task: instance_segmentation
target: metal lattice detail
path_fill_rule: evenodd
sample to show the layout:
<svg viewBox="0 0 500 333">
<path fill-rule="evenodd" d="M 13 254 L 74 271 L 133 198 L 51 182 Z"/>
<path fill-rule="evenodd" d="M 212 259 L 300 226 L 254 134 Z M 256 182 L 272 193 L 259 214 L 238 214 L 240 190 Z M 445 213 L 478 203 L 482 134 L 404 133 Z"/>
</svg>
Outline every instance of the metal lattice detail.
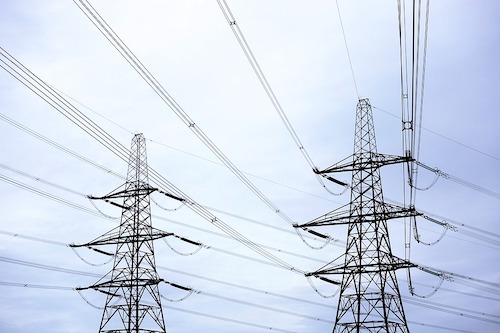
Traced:
<svg viewBox="0 0 500 333">
<path fill-rule="evenodd" d="M 122 208 L 121 222 L 119 227 L 86 244 L 76 245 L 90 247 L 101 245 L 116 244 L 116 249 L 113 269 L 105 276 L 92 286 L 79 289 L 94 289 L 106 294 L 106 301 L 98 333 L 124 332 L 131 333 L 162 333 L 166 332 L 158 284 L 163 281 L 157 273 L 156 268 L 153 240 L 171 235 L 152 227 L 149 195 L 157 189 L 149 186 L 145 140 L 142 134 L 136 134 L 132 141 L 125 189 L 111 193 L 103 197 L 91 197 L 95 199 L 110 200 L 123 198 L 123 204 L 112 203 Z"/>
<path fill-rule="evenodd" d="M 355 130 L 354 151 L 351 162 L 344 160 L 318 173 L 322 174 L 346 171 L 352 171 L 351 196 L 348 211 L 345 206 L 298 227 L 344 224 L 348 225 L 348 232 L 344 263 L 333 267 L 326 268 L 308 274 L 318 276 L 325 275 L 341 275 L 340 294 L 333 333 L 358 332 L 385 332 L 404 333 L 409 332 L 403 308 L 395 271 L 400 268 L 414 267 L 414 265 L 392 255 L 387 223 L 387 219 L 421 215 L 413 209 L 409 209 L 390 204 L 384 202 L 379 168 L 384 165 L 404 162 L 408 159 L 403 157 L 379 154 L 377 152 L 371 106 L 368 99 L 362 99 L 357 103 Z"/>
</svg>

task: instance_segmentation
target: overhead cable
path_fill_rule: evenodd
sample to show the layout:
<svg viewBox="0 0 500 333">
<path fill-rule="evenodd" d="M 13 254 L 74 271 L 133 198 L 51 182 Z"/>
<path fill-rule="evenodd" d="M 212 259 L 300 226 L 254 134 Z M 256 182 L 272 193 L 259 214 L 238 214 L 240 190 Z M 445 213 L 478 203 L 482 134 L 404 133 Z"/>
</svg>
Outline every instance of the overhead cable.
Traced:
<svg viewBox="0 0 500 333">
<path fill-rule="evenodd" d="M 162 266 L 157 266 L 158 269 L 169 271 L 174 273 L 196 278 L 228 286 L 269 295 L 312 304 L 327 307 L 332 307 L 330 305 L 309 301 L 271 292 L 253 288 L 229 282 L 206 277 Z M 435 310 L 461 316 L 465 313 L 473 314 L 470 318 L 479 320 L 483 320 L 480 316 L 496 318 L 500 318 L 500 315 L 490 314 L 478 311 L 464 309 L 459 307 L 422 300 L 420 301 L 413 300 L 411 303 L 418 306 L 429 308 L 428 304 Z M 440 276 L 444 280 L 455 282 L 451 277 L 457 277 L 482 283 L 500 287 L 499 284 L 465 276 L 456 273 L 439 271 L 433 268 L 420 266 L 419 268 L 425 272 Z M 56 267 L 29 262 L 8 258 L 10 260 L 3 260 L 0 256 L 0 260 L 22 265 L 74 274 L 78 274 L 82 272 L 71 270 L 67 272 L 64 270 L 60 270 Z M 1 233 L 31 240 L 39 241 L 56 245 L 61 245 L 65 246 L 65 243 L 54 241 L 7 232 L 0 232 Z M 194 290 L 198 294 L 205 293 Z M 410 302 L 413 298 L 406 297 Z M 233 301 L 240 302 L 239 300 L 231 299 Z M 483 321 L 489 321 L 487 318 Z M 221 298 L 228 300 L 226 297 Z M 440 287 L 432 287 L 436 289 Z M 176 284 L 168 283 L 174 285 Z"/>
<path fill-rule="evenodd" d="M 75 288 L 70 287 L 47 285 L 40 285 L 23 283 L 11 282 L 0 281 L 0 285 L 12 287 L 31 288 L 39 289 L 56 290 L 74 291 Z M 413 321 L 408 321 L 408 323 L 419 326 L 426 327 L 448 330 L 461 333 L 474 333 L 476 332 L 466 330 L 458 329 L 425 323 Z M 189 314 L 209 317 L 213 319 L 225 321 L 233 321 L 233 319 L 215 316 L 187 310 L 184 311 L 189 311 Z M 163 305 L 164 308 L 168 308 L 169 310 L 178 311 L 180 310 L 180 308 L 172 307 Z M 263 326 L 259 328 L 268 330 L 272 330 L 272 327 Z M 239 324 L 246 325 L 246 322 L 238 321 Z M 248 323 L 249 325 L 255 327 L 253 323 Z"/>
<path fill-rule="evenodd" d="M 351 56 L 350 54 L 343 22 L 340 9 L 338 2 L 338 0 L 336 0 L 336 6 L 340 24 L 343 36 L 346 51 L 349 63 L 353 81 L 356 93 L 358 100 L 361 99 L 358 89 L 354 72 L 352 62 Z"/>
<path fill-rule="evenodd" d="M 458 184 L 469 188 L 500 200 L 500 193 L 487 189 L 483 187 L 449 174 L 444 172 L 437 168 L 430 167 L 423 163 L 416 161 L 416 164 L 436 174 L 436 176 L 452 181 Z"/>
<path fill-rule="evenodd" d="M 34 193 L 53 200 L 89 213 L 93 212 L 85 207 L 40 190 L 19 181 L 15 181 L 15 185 Z M 11 171 L 24 176 L 55 187 L 84 197 L 89 197 L 82 193 L 54 183 L 5 165 L 0 164 L 0 167 L 3 167 Z M 184 226 L 189 228 L 198 230 L 206 233 L 210 233 L 219 237 L 223 237 L 233 239 L 230 235 L 218 233 L 213 231 L 198 227 L 193 226 L 157 215 L 152 215 L 153 218 Z M 318 262 L 324 262 L 324 261 L 298 253 L 285 250 L 258 243 L 255 243 L 259 246 L 266 249 Z M 253 220 L 245 218 L 241 216 L 235 215 L 234 216 L 266 227 L 270 227 L 269 225 Z M 116 220 L 116 218 L 103 213 L 95 206 L 94 206 L 101 214 L 105 218 L 112 220 Z M 197 252 L 201 249 L 202 244 L 195 243 L 191 241 L 187 240 L 188 241 L 199 247 L 193 254 Z M 286 229 L 276 228 L 278 230 L 284 232 L 293 232 Z M 167 242 L 166 243 L 174 252 L 178 252 Z M 7 177 L 10 182 L 14 182 L 14 180 Z M 180 237 L 180 239 L 185 241 L 186 239 Z M 172 236 L 179 238 L 176 234 Z M 337 243 L 329 243 L 333 245 Z M 21 237 L 20 235 L 13 235 Z M 33 240 L 37 240 L 35 237 Z M 81 259 L 85 261 L 82 257 Z"/>
<path fill-rule="evenodd" d="M 0 50 L 0 57 L 1 67 L 35 93 L 89 135 L 125 162 L 128 163 L 129 151 L 123 145 L 84 114 L 68 101 L 39 78 L 1 47 Z M 187 195 L 163 177 L 160 173 L 149 167 L 149 172 L 150 180 L 168 193 L 184 200 L 189 208 L 209 222 L 260 255 L 290 270 L 298 273 L 302 273 L 289 264 L 266 251 L 218 218 Z"/>
<path fill-rule="evenodd" d="M 174 269 L 159 265 L 157 265 L 157 268 L 163 270 L 186 276 L 193 277 L 211 282 L 245 290 L 259 293 L 272 296 L 278 297 L 289 300 L 306 303 L 313 305 L 321 306 L 330 308 L 333 306 L 325 304 L 306 300 L 302 298 L 298 298 L 269 291 L 265 290 L 258 289 L 229 282 L 215 279 L 207 277 L 206 275 L 202 276 L 187 272 Z M 17 238 L 24 239 L 32 241 L 40 242 L 53 245 L 68 247 L 68 244 L 63 242 L 45 239 L 26 235 L 8 231 L 0 230 L 0 234 L 11 236 Z"/>
<path fill-rule="evenodd" d="M 478 149 L 471 146 L 465 144 L 449 137 L 427 128 L 420 125 L 419 127 L 422 129 L 439 137 L 454 143 L 458 145 L 466 148 L 477 153 L 500 162 L 500 157 L 495 156 Z M 400 117 L 388 111 L 378 107 L 372 105 L 373 108 L 378 110 L 391 116 L 398 119 L 402 119 Z"/>
<path fill-rule="evenodd" d="M 348 188 L 348 184 L 339 181 L 335 182 L 344 186 L 344 191 L 338 194 L 329 190 L 317 172 L 319 170 L 315 165 L 307 151 L 298 136 L 276 96 L 254 55 L 244 36 L 231 11 L 225 0 L 216 0 L 232 31 L 251 66 L 275 109 L 284 125 L 290 135 L 301 153 L 315 174 L 317 179 L 324 189 L 334 195 L 342 195 Z"/>
<path fill-rule="evenodd" d="M 164 102 L 201 141 L 204 145 L 208 147 L 217 158 L 248 188 L 264 203 L 286 222 L 293 226 L 296 223 L 280 209 L 255 186 L 209 138 L 194 121 L 169 94 L 165 89 L 148 70 L 107 23 L 92 6 L 87 0 L 74 0 L 74 2 L 79 8 L 120 54 L 133 68 Z M 308 244 L 297 229 L 297 233 L 304 243 Z M 160 175 L 151 170 L 152 177 L 159 177 Z M 205 215 L 205 213 L 197 207 L 199 214 Z M 329 241 L 329 237 L 325 235 L 325 244 Z M 207 217 L 210 221 L 213 216 Z"/>
</svg>

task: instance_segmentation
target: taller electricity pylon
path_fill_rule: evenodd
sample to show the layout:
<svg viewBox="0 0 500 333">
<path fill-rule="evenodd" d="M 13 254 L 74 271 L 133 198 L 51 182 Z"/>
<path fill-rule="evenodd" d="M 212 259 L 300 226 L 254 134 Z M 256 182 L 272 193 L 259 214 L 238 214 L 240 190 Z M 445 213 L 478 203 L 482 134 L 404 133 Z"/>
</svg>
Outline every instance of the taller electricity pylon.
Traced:
<svg viewBox="0 0 500 333">
<path fill-rule="evenodd" d="M 166 328 L 160 298 L 160 294 L 158 284 L 164 280 L 159 277 L 156 270 L 153 240 L 173 235 L 152 227 L 149 195 L 158 189 L 149 186 L 145 139 L 142 134 L 136 134 L 132 140 L 126 182 L 123 190 L 118 190 L 104 196 L 89 198 L 104 200 L 122 208 L 121 222 L 119 226 L 88 243 L 71 246 L 92 248 L 104 245 L 116 245 L 113 269 L 105 276 L 91 286 L 79 289 L 93 289 L 106 294 L 106 301 L 98 333 L 124 332 L 129 333 L 166 333 Z M 114 202 L 113 199 L 123 199 L 123 204 Z M 171 198 L 183 200 L 174 196 L 167 194 Z M 102 250 L 94 249 L 99 252 L 109 254 Z"/>
<path fill-rule="evenodd" d="M 317 172 L 334 181 L 328 174 L 348 171 L 352 172 L 351 193 L 350 203 L 298 227 L 304 227 L 347 224 L 348 232 L 344 263 L 310 273 L 309 276 L 341 275 L 339 302 L 333 332 L 378 332 L 404 333 L 409 332 L 396 277 L 396 269 L 414 267 L 411 263 L 392 255 L 387 223 L 389 219 L 420 215 L 413 209 L 401 207 L 384 202 L 379 167 L 391 164 L 407 162 L 409 158 L 377 153 L 374 127 L 371 106 L 368 99 L 360 99 L 357 104 L 356 113 L 354 151 L 353 155 L 326 169 Z"/>
</svg>

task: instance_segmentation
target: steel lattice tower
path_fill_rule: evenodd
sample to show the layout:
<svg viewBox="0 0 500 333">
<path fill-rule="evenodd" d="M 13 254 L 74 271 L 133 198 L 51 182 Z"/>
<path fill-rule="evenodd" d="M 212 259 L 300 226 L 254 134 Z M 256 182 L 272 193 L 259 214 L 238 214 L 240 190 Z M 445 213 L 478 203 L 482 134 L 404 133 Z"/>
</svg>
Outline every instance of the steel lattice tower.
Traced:
<svg viewBox="0 0 500 333">
<path fill-rule="evenodd" d="M 413 267 L 414 265 L 397 257 L 392 254 L 388 231 L 387 220 L 394 218 L 419 215 L 415 210 L 384 203 L 379 167 L 390 164 L 406 162 L 408 158 L 377 153 L 374 127 L 371 106 L 368 99 L 362 99 L 357 103 L 355 129 L 354 152 L 352 156 L 322 171 L 317 172 L 333 180 L 326 174 L 348 171 L 352 171 L 351 194 L 350 203 L 299 227 L 347 224 L 348 232 L 344 263 L 339 265 L 319 270 L 308 274 L 312 276 L 333 275 L 342 275 L 337 313 L 333 332 L 409 332 L 404 312 L 395 272 L 399 268 Z"/>
<path fill-rule="evenodd" d="M 104 200 L 122 208 L 121 222 L 119 226 L 89 243 L 71 246 L 92 248 L 101 245 L 116 245 L 116 249 L 113 268 L 109 273 L 92 286 L 78 289 L 93 289 L 104 293 L 107 297 L 98 333 L 124 332 L 131 333 L 141 333 L 166 332 L 158 285 L 162 281 L 156 270 L 153 240 L 172 235 L 152 227 L 149 196 L 156 189 L 149 186 L 145 139 L 142 134 L 136 134 L 132 141 L 127 176 L 124 190 L 119 190 L 102 197 L 91 197 L 91 199 L 99 199 Z M 112 202 L 113 199 L 123 199 L 123 204 Z"/>
</svg>

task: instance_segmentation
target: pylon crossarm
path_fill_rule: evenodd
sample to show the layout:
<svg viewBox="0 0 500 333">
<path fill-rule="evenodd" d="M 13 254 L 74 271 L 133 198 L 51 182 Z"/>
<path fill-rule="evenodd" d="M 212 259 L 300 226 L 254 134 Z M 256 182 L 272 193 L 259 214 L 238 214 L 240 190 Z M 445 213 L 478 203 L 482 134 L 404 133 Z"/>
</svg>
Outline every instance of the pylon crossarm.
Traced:
<svg viewBox="0 0 500 333">
<path fill-rule="evenodd" d="M 119 227 L 118 227 L 106 233 L 100 237 L 93 240 L 93 241 L 83 244 L 70 244 L 70 247 L 87 247 L 96 250 L 92 248 L 93 246 L 106 245 L 112 245 L 128 243 L 136 241 L 141 241 L 139 242 L 154 240 L 170 236 L 177 236 L 173 233 L 167 232 L 151 227 L 149 228 L 151 232 L 143 233 L 137 233 L 129 235 L 125 235 L 119 232 Z"/>
<path fill-rule="evenodd" d="M 408 157 L 370 152 L 369 154 L 363 153 L 354 154 L 347 158 L 323 170 L 317 172 L 318 174 L 322 174 L 344 172 L 350 172 L 361 169 L 366 168 L 370 168 L 370 169 L 382 167 L 382 166 L 400 163 L 412 161 L 412 159 Z M 343 162 L 350 158 L 352 160 L 348 162 Z"/>
<path fill-rule="evenodd" d="M 118 203 L 117 203 L 109 199 L 125 198 L 136 195 L 137 196 L 146 196 L 156 191 L 170 198 L 183 202 L 185 202 L 185 199 L 160 190 L 158 188 L 148 187 L 146 188 L 141 188 L 131 189 L 120 191 L 104 196 L 98 197 L 90 195 L 87 195 L 87 198 L 91 200 L 101 200 L 113 205 L 127 210 L 131 207 Z"/>
<path fill-rule="evenodd" d="M 119 191 L 111 193 L 101 197 L 95 197 L 91 195 L 87 196 L 91 199 L 100 200 L 120 198 L 127 198 L 133 196 L 146 196 L 158 190 L 159 189 L 151 187 L 148 185 L 143 186 L 145 187 L 137 187 L 127 188 L 124 190 Z"/>
<path fill-rule="evenodd" d="M 89 196 L 86 197 L 91 200 L 102 200 L 110 204 L 123 209 L 126 210 L 130 209 L 130 207 L 117 203 L 114 202 L 108 199 L 101 198 L 97 197 Z"/>
<path fill-rule="evenodd" d="M 185 242 L 189 243 L 193 245 L 199 246 L 204 245 L 200 242 L 194 241 L 184 237 L 173 234 L 173 236 Z"/>
<path fill-rule="evenodd" d="M 452 225 L 445 221 L 440 221 L 431 217 L 427 215 L 422 215 L 423 218 L 437 224 L 442 226 L 453 231 L 457 232 L 458 230 L 458 228 Z"/>
<path fill-rule="evenodd" d="M 174 287 L 182 290 L 188 291 L 192 291 L 193 289 L 189 287 L 187 287 L 171 282 L 164 279 L 161 279 L 161 281 Z"/>
<path fill-rule="evenodd" d="M 310 221 L 306 223 L 302 224 L 297 224 L 293 226 L 296 228 L 304 228 L 312 226 L 328 225 L 330 225 L 326 223 L 330 221 L 335 221 L 336 219 L 343 218 L 348 218 L 349 210 L 349 208 L 348 208 L 350 204 L 346 204 L 328 213 Z"/>
<path fill-rule="evenodd" d="M 350 205 L 348 204 L 340 207 L 333 211 L 304 224 L 298 224 L 293 226 L 302 228 L 316 226 L 335 225 L 355 223 L 363 223 L 385 219 L 383 220 L 405 217 L 424 215 L 412 208 L 406 208 L 399 206 L 386 203 L 378 203 L 384 207 L 383 211 L 379 212 L 378 211 L 374 212 L 357 214 L 351 214 L 351 209 L 342 209 Z"/>
<path fill-rule="evenodd" d="M 453 277 L 443 272 L 419 265 L 415 265 L 414 267 L 415 267 L 422 271 L 439 277 L 443 280 L 450 281 L 448 282 L 452 282 L 454 281 Z"/>
<path fill-rule="evenodd" d="M 130 288 L 134 287 L 139 286 L 143 287 L 153 285 L 158 285 L 163 280 L 160 278 L 153 279 L 151 278 L 138 278 L 133 280 L 133 281 L 128 278 L 119 279 L 115 279 L 107 281 L 101 283 L 97 283 L 87 287 L 81 288 L 81 290 L 88 289 L 93 289 L 97 291 L 103 292 L 102 288 L 108 289 L 111 288 Z M 119 297 L 120 295 L 112 293 L 109 294 L 115 297 Z"/>
<path fill-rule="evenodd" d="M 402 259 L 397 258 L 397 262 L 383 263 L 366 264 L 362 264 L 354 266 L 347 266 L 343 265 L 327 269 L 317 271 L 313 273 L 314 275 L 325 274 L 330 275 L 328 274 L 335 275 L 353 274 L 376 273 L 392 271 L 397 269 L 417 267 L 418 266 L 410 262 L 401 260 Z"/>
<path fill-rule="evenodd" d="M 342 172 L 340 171 L 336 171 L 337 168 L 340 168 L 345 165 L 349 165 L 352 164 L 353 156 L 354 155 L 351 155 L 334 164 L 329 167 L 322 170 L 317 169 L 313 170 L 316 174 L 323 174 L 335 172 Z"/>
<path fill-rule="evenodd" d="M 325 239 L 331 240 L 335 242 L 341 241 L 340 240 L 333 238 L 327 234 L 323 234 L 311 229 L 305 228 L 301 228 L 305 231 L 315 236 Z M 296 224 L 295 224 L 292 226 L 296 228 L 299 226 Z"/>
<path fill-rule="evenodd" d="M 310 277 L 312 276 L 326 282 L 337 285 L 341 285 L 341 281 L 333 280 L 317 274 L 317 272 L 310 272 L 305 274 L 306 277 Z"/>
<path fill-rule="evenodd" d="M 174 195 L 161 190 L 158 190 L 157 188 L 158 193 L 160 193 L 166 196 L 179 201 L 183 202 L 187 201 L 185 199 Z"/>
<path fill-rule="evenodd" d="M 346 189 L 340 195 L 344 193 L 347 189 L 348 187 L 349 189 L 349 184 L 347 183 L 332 177 L 327 175 L 328 174 L 321 174 L 322 177 L 336 184 L 346 187 Z"/>
<path fill-rule="evenodd" d="M 86 247 L 90 248 L 93 246 L 99 245 L 103 245 L 102 240 L 106 239 L 110 239 L 114 237 L 118 237 L 120 228 L 120 226 L 118 226 L 89 242 L 81 244 L 70 244 L 69 246 L 74 248 L 81 247 Z M 115 243 L 110 243 L 113 244 L 117 244 Z"/>
<path fill-rule="evenodd" d="M 107 295 L 109 296 L 116 297 L 120 297 L 120 295 L 113 293 L 110 292 L 105 290 L 102 290 L 98 288 L 93 285 L 92 286 L 82 287 L 78 286 L 80 287 L 75 288 L 76 291 L 80 291 L 85 290 L 92 289 Z"/>
<path fill-rule="evenodd" d="M 110 256 L 114 256 L 114 254 L 109 252 L 94 248 L 90 246 L 87 246 L 88 249 L 89 247 L 89 249 L 94 251 L 98 253 Z"/>
</svg>

